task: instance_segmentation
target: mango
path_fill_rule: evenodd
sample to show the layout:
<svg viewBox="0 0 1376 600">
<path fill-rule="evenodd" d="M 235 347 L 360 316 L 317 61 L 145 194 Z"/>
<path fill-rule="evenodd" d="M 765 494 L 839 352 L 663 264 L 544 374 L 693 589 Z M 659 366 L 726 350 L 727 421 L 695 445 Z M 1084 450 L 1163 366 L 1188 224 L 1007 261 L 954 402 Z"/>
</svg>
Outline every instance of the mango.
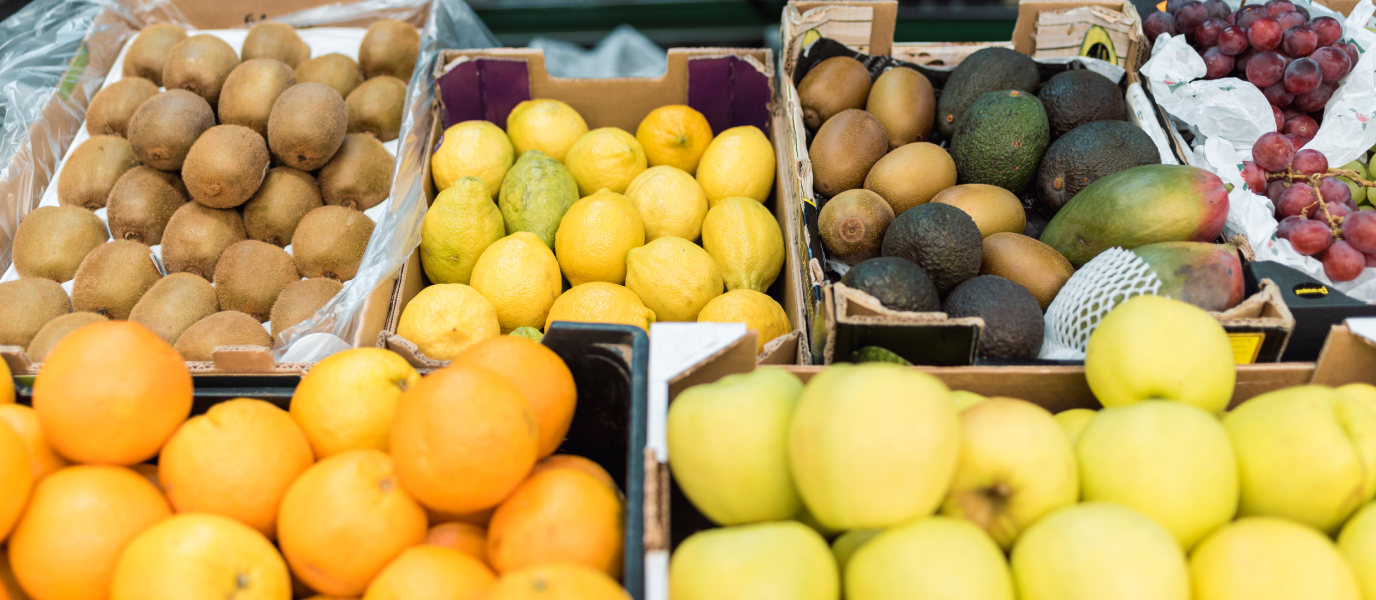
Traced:
<svg viewBox="0 0 1376 600">
<path fill-rule="evenodd" d="M 1162 283 L 1156 295 L 1183 301 L 1212 312 L 1222 312 L 1234 307 L 1244 299 L 1244 280 L 1242 268 L 1236 249 L 1232 245 L 1195 242 L 1163 242 L 1139 247 L 1131 251 L 1148 263 Z"/>
<path fill-rule="evenodd" d="M 709 530 L 697 533 L 684 540 L 671 558 L 669 573 L 669 596 L 675 600 L 752 600 L 775 599 L 802 600 L 838 600 L 840 593 L 839 576 L 835 560 L 825 540 L 809 527 L 791 520 Z"/>
</svg>

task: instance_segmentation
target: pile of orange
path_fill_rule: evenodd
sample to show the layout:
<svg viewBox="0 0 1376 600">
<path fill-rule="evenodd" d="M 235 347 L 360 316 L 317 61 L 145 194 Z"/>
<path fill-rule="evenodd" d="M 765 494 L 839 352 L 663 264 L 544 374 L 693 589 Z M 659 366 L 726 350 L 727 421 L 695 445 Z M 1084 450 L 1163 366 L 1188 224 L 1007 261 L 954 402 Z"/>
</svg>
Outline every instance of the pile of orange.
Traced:
<svg viewBox="0 0 1376 600">
<path fill-rule="evenodd" d="M 417 600 L 479 598 L 628 599 L 618 582 L 623 562 L 624 499 L 608 472 L 583 457 L 553 454 L 569 429 L 577 396 L 570 370 L 552 351 L 528 339 L 503 336 L 475 344 L 445 368 L 422 377 L 399 356 L 381 349 L 353 349 L 328 357 L 303 378 L 288 412 L 261 400 L 233 399 L 190 419 L 192 392 L 191 376 L 175 351 L 152 332 L 129 321 L 91 323 L 69 335 L 51 352 L 35 382 L 32 408 L 0 399 L 0 600 L 145 600 L 217 598 L 288 600 L 294 597 Z"/>
</svg>

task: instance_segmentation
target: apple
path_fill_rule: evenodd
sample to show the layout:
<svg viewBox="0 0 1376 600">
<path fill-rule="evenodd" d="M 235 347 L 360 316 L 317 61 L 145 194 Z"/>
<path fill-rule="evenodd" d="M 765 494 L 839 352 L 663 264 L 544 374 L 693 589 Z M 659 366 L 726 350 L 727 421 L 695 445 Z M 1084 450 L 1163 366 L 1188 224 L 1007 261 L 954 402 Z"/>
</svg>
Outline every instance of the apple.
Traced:
<svg viewBox="0 0 1376 600">
<path fill-rule="evenodd" d="M 1344 526 L 1338 539 L 1338 548 L 1352 568 L 1365 598 L 1376 598 L 1376 503 L 1369 503 L 1355 514 Z"/>
<path fill-rule="evenodd" d="M 961 432 L 959 462 L 948 494 L 941 508 L 942 514 L 969 520 L 985 530 L 1005 550 L 1010 548 L 1025 528 L 1048 513 L 1078 501 L 1080 492 L 1074 451 L 1064 432 L 1047 410 L 1029 402 L 1006 398 L 991 398 L 960 412 Z"/>
<path fill-rule="evenodd" d="M 960 390 L 951 390 L 950 396 L 958 411 L 962 411 L 967 408 L 986 400 L 984 396 L 971 392 Z"/>
<path fill-rule="evenodd" d="M 1246 517 L 1224 527 L 1201 542 L 1191 557 L 1190 567 L 1194 589 L 1194 600 L 1278 600 L 1285 599 L 1362 600 L 1356 576 L 1332 542 L 1320 532 L 1310 527 L 1276 517 Z"/>
<path fill-rule="evenodd" d="M 1083 408 L 1076 408 L 1063 411 L 1054 415 L 1055 420 L 1062 428 L 1073 446 L 1076 442 L 1084 428 L 1097 413 L 1097 411 Z"/>
<path fill-rule="evenodd" d="M 1184 554 L 1172 536 L 1152 519 L 1117 504 L 1101 502 L 1085 502 L 1052 513 L 1027 529 L 1013 549 L 1011 561 L 1018 599 L 1026 600 L 1190 600 L 1190 587 L 1188 568 Z"/>
<path fill-rule="evenodd" d="M 984 531 L 965 520 L 936 516 L 922 519 L 887 530 L 859 548 L 848 562 L 843 576 L 845 596 L 848 600 L 905 600 L 915 598 L 927 600 L 1014 600 L 1013 586 L 1007 563 L 1001 550 Z"/>
<path fill-rule="evenodd" d="M 792 600 L 837 600 L 841 591 L 836 563 L 824 539 L 809 527 L 791 520 L 707 530 L 694 534 L 682 542 L 672 556 L 669 571 L 669 592 L 673 600 L 758 600 L 768 598 L 786 598 Z"/>
<path fill-rule="evenodd" d="M 1340 392 L 1358 401 L 1369 410 L 1376 414 L 1376 387 L 1369 384 L 1359 383 L 1354 383 L 1335 388 Z"/>
<path fill-rule="evenodd" d="M 843 583 L 845 570 L 850 559 L 858 549 L 883 531 L 879 529 L 855 529 L 840 535 L 832 542 L 831 548 L 839 569 L 843 576 Z"/>
</svg>

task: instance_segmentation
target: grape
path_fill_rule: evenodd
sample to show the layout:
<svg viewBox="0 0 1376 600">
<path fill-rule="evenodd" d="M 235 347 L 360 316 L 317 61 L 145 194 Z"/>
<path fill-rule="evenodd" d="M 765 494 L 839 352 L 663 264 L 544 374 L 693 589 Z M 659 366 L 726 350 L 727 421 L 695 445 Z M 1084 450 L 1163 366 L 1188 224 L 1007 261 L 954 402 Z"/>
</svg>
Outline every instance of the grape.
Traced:
<svg viewBox="0 0 1376 600">
<path fill-rule="evenodd" d="M 1355 44 L 1339 42 L 1334 44 L 1334 46 L 1344 50 L 1348 54 L 1350 62 L 1353 68 L 1355 68 L 1360 58 L 1359 52 Z"/>
<path fill-rule="evenodd" d="M 1181 6 L 1191 0 L 1167 0 L 1166 8 L 1165 11 L 1170 14 L 1176 13 Z"/>
<path fill-rule="evenodd" d="M 1224 21 L 1228 24 L 1231 25 L 1235 24 L 1238 13 L 1234 12 L 1224 17 Z"/>
<path fill-rule="evenodd" d="M 1312 217 L 1316 209 L 1317 197 L 1312 187 L 1306 183 L 1294 183 L 1282 194 L 1281 199 L 1276 208 L 1277 214 L 1282 217 L 1287 217 L 1297 215 Z"/>
<path fill-rule="evenodd" d="M 1268 172 L 1277 173 L 1287 170 L 1296 150 L 1283 134 L 1272 132 L 1262 134 L 1252 147 L 1253 159 L 1258 167 Z"/>
<path fill-rule="evenodd" d="M 1246 74 L 1248 81 L 1259 88 L 1263 89 L 1281 82 L 1285 68 L 1284 61 L 1278 53 L 1267 51 L 1261 51 L 1247 61 Z"/>
<path fill-rule="evenodd" d="M 1327 225 L 1317 220 L 1310 219 L 1294 225 L 1289 231 L 1288 239 L 1297 253 L 1307 256 L 1313 256 L 1329 248 L 1333 243 L 1333 237 Z"/>
<path fill-rule="evenodd" d="M 1318 63 L 1323 73 L 1323 82 L 1337 82 L 1347 75 L 1351 68 L 1351 62 L 1347 54 L 1344 50 L 1330 46 L 1323 46 L 1313 52 L 1310 57 Z"/>
<path fill-rule="evenodd" d="M 1269 12 L 1263 7 L 1253 5 L 1244 7 L 1236 20 L 1236 24 L 1245 29 L 1249 29 L 1257 20 L 1270 18 Z M 1260 7 L 1261 10 L 1252 10 Z"/>
<path fill-rule="evenodd" d="M 1271 107 L 1275 121 L 1277 131 L 1281 131 L 1285 123 L 1284 114 L 1281 108 L 1273 105 Z"/>
<path fill-rule="evenodd" d="M 1292 168 L 1307 176 L 1310 176 L 1321 173 L 1326 173 L 1328 169 L 1328 161 L 1325 155 L 1317 150 L 1311 149 L 1301 149 L 1296 152 L 1292 161 Z"/>
<path fill-rule="evenodd" d="M 1296 5 L 1293 10 L 1299 13 L 1305 18 L 1306 22 L 1310 19 L 1310 14 L 1306 7 Z"/>
<path fill-rule="evenodd" d="M 1364 255 L 1355 249 L 1347 241 L 1338 241 L 1333 243 L 1321 257 L 1325 273 L 1333 282 L 1346 282 L 1357 278 L 1365 267 L 1366 259 Z"/>
<path fill-rule="evenodd" d="M 1220 31 L 1217 41 L 1217 47 L 1223 52 L 1231 56 L 1235 56 L 1241 53 L 1248 48 L 1248 43 L 1246 31 L 1240 25 L 1229 25 Z"/>
<path fill-rule="evenodd" d="M 1214 18 L 1210 18 L 1199 25 L 1195 30 L 1193 35 L 1196 43 L 1201 47 L 1206 48 L 1210 48 L 1216 46 L 1219 33 L 1227 24 L 1220 19 Z"/>
<path fill-rule="evenodd" d="M 1341 23 L 1332 17 L 1322 16 L 1311 20 L 1308 25 L 1312 29 L 1318 34 L 1318 45 L 1321 47 L 1331 45 L 1340 39 L 1343 32 Z"/>
<path fill-rule="evenodd" d="M 1315 60 L 1306 57 L 1295 60 L 1286 67 L 1283 80 L 1286 90 L 1294 94 L 1305 94 L 1311 92 L 1322 83 L 1322 71 L 1319 65 Z"/>
<path fill-rule="evenodd" d="M 1344 239 L 1356 249 L 1366 254 L 1376 254 L 1376 211 L 1359 211 L 1345 219 L 1342 229 Z"/>
<path fill-rule="evenodd" d="M 1310 140 L 1303 136 L 1295 134 L 1286 134 L 1286 138 L 1290 141 L 1292 145 L 1297 151 L 1305 147 Z"/>
<path fill-rule="evenodd" d="M 1297 95 L 1292 104 L 1296 108 L 1305 112 L 1312 112 L 1320 110 L 1325 107 L 1333 92 L 1336 87 L 1330 87 L 1330 84 L 1324 83 L 1317 87 L 1309 93 Z"/>
<path fill-rule="evenodd" d="M 1249 190 L 1256 193 L 1260 194 L 1265 192 L 1267 186 L 1266 175 L 1264 171 L 1252 161 L 1244 161 L 1242 175 Z"/>
<path fill-rule="evenodd" d="M 1150 15 L 1144 20 L 1143 25 L 1144 30 L 1149 39 L 1154 42 L 1163 33 L 1173 36 L 1178 34 L 1174 18 L 1170 13 L 1164 12 L 1155 12 Z"/>
<path fill-rule="evenodd" d="M 1283 108 L 1282 111 L 1284 115 L 1287 122 L 1296 116 L 1300 116 L 1305 114 L 1291 108 Z"/>
<path fill-rule="evenodd" d="M 1299 13 L 1294 11 L 1281 13 L 1281 14 L 1275 17 L 1277 21 L 1281 24 L 1282 28 L 1288 31 L 1289 29 L 1306 24 L 1308 19 Z"/>
<path fill-rule="evenodd" d="M 1354 211 L 1346 204 L 1332 203 L 1328 203 L 1326 207 L 1326 211 L 1316 211 L 1317 216 L 1321 219 L 1325 217 L 1336 219 L 1343 219 Z"/>
<path fill-rule="evenodd" d="M 1376 255 L 1367 254 L 1365 255 L 1366 263 L 1366 268 L 1376 268 Z"/>
<path fill-rule="evenodd" d="M 1284 31 L 1280 24 L 1274 19 L 1269 17 L 1265 17 L 1254 21 L 1247 30 L 1248 42 L 1256 49 L 1266 51 L 1273 50 L 1281 45 Z"/>
<path fill-rule="evenodd" d="M 1346 184 L 1334 177 L 1326 177 L 1321 180 L 1318 190 L 1321 197 L 1325 202 L 1333 203 L 1335 205 L 1340 205 L 1349 210 L 1349 212 L 1354 211 L 1355 207 L 1352 203 L 1351 191 Z"/>
<path fill-rule="evenodd" d="M 1277 83 L 1262 90 L 1264 95 L 1273 108 L 1280 107 L 1289 106 L 1293 100 L 1294 94 L 1288 92 L 1282 83 Z"/>
<path fill-rule="evenodd" d="M 1188 35 L 1192 35 L 1200 24 L 1208 18 L 1208 10 L 1203 3 L 1196 0 L 1193 0 L 1184 4 L 1176 11 L 1175 16 L 1176 27 L 1179 32 Z"/>
<path fill-rule="evenodd" d="M 1290 233 L 1294 226 L 1307 220 L 1302 216 L 1295 215 L 1286 217 L 1280 221 L 1276 232 L 1276 236 L 1281 239 L 1289 239 Z"/>
<path fill-rule="evenodd" d="M 1293 12 L 1295 8 L 1294 3 L 1289 0 L 1269 0 L 1263 5 L 1268 9 L 1268 13 L 1272 16 L 1277 16 L 1285 12 Z"/>
<path fill-rule="evenodd" d="M 1235 68 L 1239 78 L 1246 80 L 1246 69 L 1248 62 L 1261 52 L 1254 48 L 1249 47 L 1235 57 Z"/>
<path fill-rule="evenodd" d="M 1211 47 L 1203 54 L 1203 59 L 1206 65 L 1205 79 L 1218 79 L 1228 76 L 1234 68 L 1234 57 L 1225 54 L 1216 47 Z"/>
<path fill-rule="evenodd" d="M 1284 31 L 1282 45 L 1283 51 L 1294 57 L 1305 57 L 1311 54 L 1318 46 L 1318 36 L 1313 30 L 1303 24 Z"/>
<path fill-rule="evenodd" d="M 1223 20 L 1233 12 L 1224 0 L 1205 0 L 1204 5 L 1208 11 L 1209 18 Z"/>
</svg>

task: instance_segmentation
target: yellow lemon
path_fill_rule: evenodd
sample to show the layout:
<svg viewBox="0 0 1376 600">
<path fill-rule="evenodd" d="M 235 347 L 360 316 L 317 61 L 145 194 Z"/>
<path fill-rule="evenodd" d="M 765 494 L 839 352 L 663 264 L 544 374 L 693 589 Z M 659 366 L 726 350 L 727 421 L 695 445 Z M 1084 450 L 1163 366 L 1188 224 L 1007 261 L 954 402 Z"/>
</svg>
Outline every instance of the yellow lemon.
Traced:
<svg viewBox="0 0 1376 600">
<path fill-rule="evenodd" d="M 574 287 L 594 280 L 620 284 L 624 282 L 626 274 L 626 253 L 633 248 L 643 246 L 645 237 L 643 224 L 634 207 L 623 195 L 604 189 L 582 199 L 572 205 L 562 218 L 555 236 L 555 252 L 563 274 Z"/>
<path fill-rule="evenodd" d="M 644 224 L 646 240 L 651 241 L 664 236 L 673 236 L 692 241 L 697 239 L 701 231 L 701 225 L 709 207 L 706 196 L 698 182 L 684 170 L 670 166 L 656 166 L 648 169 L 635 178 L 627 189 L 625 195 L 635 207 Z"/>
<path fill-rule="evenodd" d="M 487 247 L 503 237 L 505 232 L 504 221 L 500 210 L 492 200 L 486 184 L 477 177 L 463 177 L 451 187 L 439 193 L 433 204 L 426 213 L 422 225 L 420 249 L 422 266 L 430 282 L 438 284 L 457 283 L 468 284 L 474 266 Z"/>
<path fill-rule="evenodd" d="M 487 185 L 491 195 L 495 195 L 501 186 L 504 176 L 515 160 L 515 153 L 510 140 L 504 132 L 490 121 L 464 121 L 452 126 L 444 132 L 440 145 L 431 158 L 432 177 L 438 190 L 445 190 L 462 177 L 470 176 L 481 178 Z"/>
<path fill-rule="evenodd" d="M 385 451 L 389 449 L 389 434 L 397 399 L 406 389 L 419 382 L 421 376 L 406 360 L 396 353 L 380 348 L 355 348 L 336 353 L 319 362 L 301 379 L 292 397 L 289 412 L 305 434 L 317 461 L 348 450 L 369 448 Z"/>
<path fill-rule="evenodd" d="M 507 132 L 518 156 L 530 150 L 538 150 L 558 161 L 563 162 L 574 141 L 589 130 L 584 118 L 574 109 L 562 101 L 551 99 L 534 99 L 521 102 L 510 113 L 507 119 Z"/>
<path fill-rule="evenodd" d="M 542 328 L 549 310 L 561 291 L 562 281 L 559 265 L 553 253 L 535 233 L 517 232 L 494 243 L 483 252 L 473 270 L 470 285 L 494 306 L 503 335 L 521 327 Z"/>
<path fill-rule="evenodd" d="M 397 325 L 397 334 L 415 344 L 421 352 L 431 359 L 448 361 L 452 359 L 472 344 L 499 335 L 501 330 L 496 311 L 490 302 L 470 286 L 462 284 L 440 284 L 426 287 L 404 308 Z"/>
<path fill-rule="evenodd" d="M 695 173 L 703 154 L 713 139 L 712 130 L 707 120 L 700 112 L 686 105 L 666 105 L 651 111 L 639 124 L 635 137 L 645 150 L 649 164 L 653 166 L 665 165 L 675 167 L 691 174 Z"/>
<path fill-rule="evenodd" d="M 771 190 L 775 179 L 776 166 L 774 150 L 769 140 L 758 128 L 751 126 L 730 128 L 717 136 L 707 148 L 698 167 L 696 176 L 712 206 L 724 198 L 739 196 L 750 198 L 758 202 L 764 202 Z"/>
<path fill-rule="evenodd" d="M 626 287 L 638 296 L 660 321 L 695 321 L 700 310 L 711 300 L 723 293 L 723 279 L 719 268 L 708 253 L 692 242 L 676 237 L 664 237 L 627 252 Z"/>
<path fill-rule="evenodd" d="M 749 289 L 764 293 L 778 276 L 784 263 L 784 246 L 782 232 L 773 214 L 760 203 L 744 197 L 732 197 L 721 200 L 709 210 L 703 223 L 702 236 L 703 247 L 721 269 L 728 290 Z"/>
<path fill-rule="evenodd" d="M 757 353 L 762 352 L 766 344 L 773 339 L 790 333 L 793 329 L 782 306 L 772 298 L 762 293 L 746 289 L 737 289 L 718 296 L 707 303 L 698 315 L 697 322 L 744 323 L 748 329 L 757 331 Z"/>
<path fill-rule="evenodd" d="M 591 282 L 573 287 L 560 296 L 551 307 L 545 326 L 546 330 L 553 322 L 560 321 L 623 324 L 637 326 L 647 331 L 650 324 L 656 321 L 656 314 L 646 306 L 636 294 L 623 286 L 604 282 Z"/>
<path fill-rule="evenodd" d="M 613 127 L 606 127 L 593 130 L 580 136 L 568 151 L 564 163 L 576 181 L 581 195 L 588 196 L 601 189 L 605 188 L 619 194 L 624 192 L 634 178 L 647 168 L 647 158 L 639 142 L 626 131 Z"/>
</svg>

